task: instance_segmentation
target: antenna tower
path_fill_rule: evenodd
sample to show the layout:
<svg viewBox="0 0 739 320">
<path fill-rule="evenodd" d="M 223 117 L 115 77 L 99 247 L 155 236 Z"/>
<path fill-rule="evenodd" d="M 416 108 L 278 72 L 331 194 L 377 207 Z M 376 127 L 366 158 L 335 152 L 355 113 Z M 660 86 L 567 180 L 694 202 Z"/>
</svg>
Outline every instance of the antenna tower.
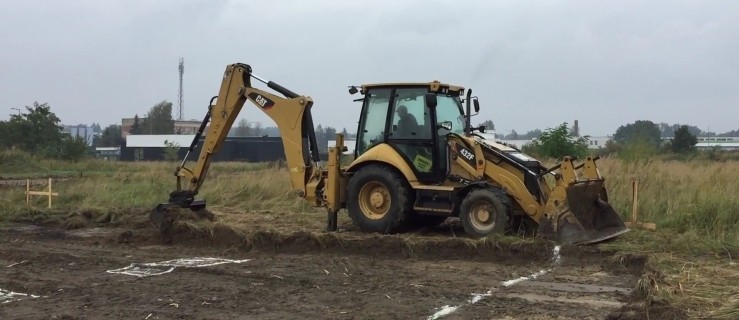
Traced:
<svg viewBox="0 0 739 320">
<path fill-rule="evenodd" d="M 184 59 L 180 57 L 179 62 L 179 68 L 178 66 L 179 74 L 179 86 L 178 103 L 179 101 L 178 107 L 179 111 L 178 120 L 182 120 L 184 119 L 183 98 L 183 85 L 184 63 Z"/>
</svg>

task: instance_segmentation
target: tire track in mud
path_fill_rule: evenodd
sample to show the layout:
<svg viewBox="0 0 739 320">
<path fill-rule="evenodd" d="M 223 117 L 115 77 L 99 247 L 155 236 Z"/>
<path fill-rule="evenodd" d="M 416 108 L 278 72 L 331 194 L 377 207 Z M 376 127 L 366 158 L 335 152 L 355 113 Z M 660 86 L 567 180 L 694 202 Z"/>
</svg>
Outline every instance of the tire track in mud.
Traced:
<svg viewBox="0 0 739 320">
<path fill-rule="evenodd" d="M 427 318 L 427 320 L 435 320 L 449 315 L 455 312 L 464 306 L 474 304 L 482 300 L 483 298 L 492 296 L 493 292 L 498 292 L 501 288 L 496 286 L 491 288 L 486 292 L 481 294 L 479 293 L 472 293 L 472 298 L 467 301 L 467 304 L 454 306 L 444 305 L 438 311 Z M 537 278 L 540 276 L 552 271 L 557 266 L 558 266 L 561 260 L 560 251 L 561 247 L 556 245 L 553 251 L 552 264 L 553 266 L 548 269 L 543 269 L 528 276 L 522 277 L 515 279 L 503 281 L 501 284 L 504 288 L 512 286 L 519 282 Z"/>
<path fill-rule="evenodd" d="M 577 276 L 560 276 L 561 282 L 557 281 L 557 272 L 561 266 L 562 260 L 560 253 L 561 246 L 556 246 L 553 251 L 552 257 L 548 266 L 530 274 L 513 279 L 502 281 L 497 286 L 493 286 L 483 293 L 470 293 L 472 297 L 461 304 L 453 306 L 447 304 L 435 309 L 434 313 L 424 319 L 429 320 L 435 320 L 444 318 L 465 319 L 488 319 L 499 317 L 506 319 L 546 319 L 564 317 L 569 318 L 602 319 L 623 307 L 632 291 L 625 282 L 618 283 L 623 287 L 609 285 L 595 284 L 588 284 L 588 278 Z M 553 278 L 557 282 L 534 281 L 546 276 Z M 585 306 L 591 312 L 573 311 Z M 607 275 L 601 271 L 593 274 L 603 277 Z M 524 305 L 524 307 L 510 308 L 516 305 Z M 486 299 L 493 300 L 486 304 Z M 597 280 L 589 279 L 596 284 Z"/>
</svg>

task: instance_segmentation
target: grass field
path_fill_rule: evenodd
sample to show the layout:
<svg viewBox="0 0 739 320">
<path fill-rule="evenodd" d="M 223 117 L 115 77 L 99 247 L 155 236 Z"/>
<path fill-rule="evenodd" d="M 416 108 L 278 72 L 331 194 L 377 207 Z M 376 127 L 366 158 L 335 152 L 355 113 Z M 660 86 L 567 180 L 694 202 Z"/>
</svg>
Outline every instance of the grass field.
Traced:
<svg viewBox="0 0 739 320">
<path fill-rule="evenodd" d="M 739 314 L 739 268 L 735 262 L 739 257 L 739 162 L 716 162 L 705 160 L 679 161 L 658 160 L 639 162 L 627 162 L 606 158 L 598 161 L 609 191 L 609 200 L 626 221 L 631 210 L 632 180 L 639 179 L 639 221 L 656 223 L 657 230 L 634 230 L 615 241 L 600 246 L 619 251 L 623 254 L 648 254 L 651 272 L 645 275 L 642 284 L 655 299 L 666 299 L 681 306 L 693 317 L 736 318 Z M 6 181 L 1 187 L 0 209 L 3 221 L 40 220 L 48 221 L 70 219 L 70 212 L 93 210 L 104 212 L 113 208 L 137 208 L 147 211 L 160 202 L 166 201 L 168 194 L 175 186 L 173 171 L 177 163 L 131 163 L 89 160 L 73 163 L 35 159 L 21 153 L 5 153 L 0 155 L 0 176 Z M 214 163 L 200 194 L 213 210 L 252 217 L 245 221 L 265 227 L 322 231 L 324 226 L 323 211 L 310 207 L 290 189 L 287 170 L 268 164 Z M 44 210 L 47 199 L 35 197 L 32 204 L 40 210 L 29 211 L 25 204 L 25 178 L 44 178 L 55 177 L 53 189 L 61 195 L 54 200 L 52 211 Z M 226 216 L 224 222 L 246 220 Z M 42 182 L 31 189 L 40 190 L 46 186 Z M 23 179 L 20 183 L 9 179 Z"/>
</svg>

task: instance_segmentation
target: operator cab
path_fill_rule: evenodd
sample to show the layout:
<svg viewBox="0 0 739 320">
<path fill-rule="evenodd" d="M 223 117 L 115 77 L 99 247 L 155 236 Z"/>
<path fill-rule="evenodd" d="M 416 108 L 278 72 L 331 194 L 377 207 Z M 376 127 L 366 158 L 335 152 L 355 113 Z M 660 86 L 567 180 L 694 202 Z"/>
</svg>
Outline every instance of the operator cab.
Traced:
<svg viewBox="0 0 739 320">
<path fill-rule="evenodd" d="M 447 134 L 452 133 L 465 136 L 467 122 L 462 105 L 463 88 L 434 81 L 426 83 L 392 83 L 372 84 L 360 86 L 363 98 L 357 100 L 363 102 L 358 129 L 354 157 L 358 157 L 376 145 L 385 143 L 395 149 L 411 167 L 421 183 L 441 183 L 448 174 L 449 168 L 447 144 Z M 349 91 L 351 94 L 358 93 L 358 89 L 352 86 Z M 476 111 L 480 107 L 475 103 Z"/>
</svg>

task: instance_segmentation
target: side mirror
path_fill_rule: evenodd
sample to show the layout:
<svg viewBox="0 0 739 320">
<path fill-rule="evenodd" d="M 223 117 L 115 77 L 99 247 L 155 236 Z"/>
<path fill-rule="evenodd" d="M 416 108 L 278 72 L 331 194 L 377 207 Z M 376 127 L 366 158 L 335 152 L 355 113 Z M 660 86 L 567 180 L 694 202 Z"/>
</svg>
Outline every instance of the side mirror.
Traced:
<svg viewBox="0 0 739 320">
<path fill-rule="evenodd" d="M 425 101 L 426 107 L 431 108 L 435 108 L 437 105 L 437 98 L 435 94 L 431 93 L 426 93 L 425 96 Z"/>
<path fill-rule="evenodd" d="M 478 127 L 478 131 L 482 133 L 485 133 L 486 127 L 485 125 L 481 125 Z"/>
<path fill-rule="evenodd" d="M 358 89 L 354 86 L 350 86 L 349 89 L 349 93 L 352 95 L 357 93 L 358 91 Z"/>
<path fill-rule="evenodd" d="M 480 108 L 478 100 L 475 98 L 473 101 L 475 113 L 478 113 Z"/>
</svg>

